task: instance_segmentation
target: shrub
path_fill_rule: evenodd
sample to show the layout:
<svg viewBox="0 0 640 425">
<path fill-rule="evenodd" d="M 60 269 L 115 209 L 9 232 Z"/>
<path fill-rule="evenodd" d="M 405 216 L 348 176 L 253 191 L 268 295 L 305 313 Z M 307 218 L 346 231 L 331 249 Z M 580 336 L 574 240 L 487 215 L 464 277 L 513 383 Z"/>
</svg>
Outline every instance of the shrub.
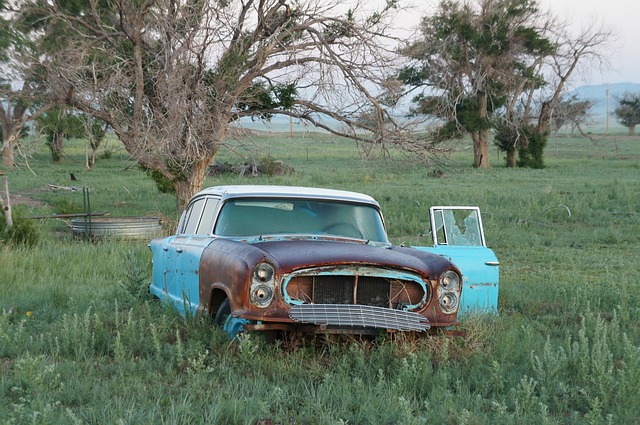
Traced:
<svg viewBox="0 0 640 425">
<path fill-rule="evenodd" d="M 37 244 L 39 237 L 37 229 L 33 220 L 20 217 L 19 215 L 13 214 L 13 225 L 10 230 L 6 228 L 6 220 L 4 215 L 0 215 L 0 243 L 5 243 L 11 245 L 22 245 L 31 247 Z"/>
<path fill-rule="evenodd" d="M 53 205 L 53 209 L 56 214 L 70 214 L 81 213 L 83 210 L 83 206 L 76 199 L 72 199 L 70 195 L 56 199 Z"/>
</svg>

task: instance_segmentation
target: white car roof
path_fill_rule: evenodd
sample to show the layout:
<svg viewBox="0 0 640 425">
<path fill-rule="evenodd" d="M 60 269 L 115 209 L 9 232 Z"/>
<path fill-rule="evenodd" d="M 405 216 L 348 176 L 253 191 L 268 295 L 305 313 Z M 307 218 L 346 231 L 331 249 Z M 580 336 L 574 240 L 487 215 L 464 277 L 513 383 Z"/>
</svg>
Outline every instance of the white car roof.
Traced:
<svg viewBox="0 0 640 425">
<path fill-rule="evenodd" d="M 205 195 L 215 195 L 225 199 L 240 197 L 285 197 L 309 199 L 338 200 L 371 204 L 379 207 L 378 202 L 370 196 L 361 193 L 339 190 L 318 188 L 289 186 L 267 185 L 229 185 L 225 186 L 216 186 L 207 188 L 197 193 L 193 198 Z"/>
</svg>

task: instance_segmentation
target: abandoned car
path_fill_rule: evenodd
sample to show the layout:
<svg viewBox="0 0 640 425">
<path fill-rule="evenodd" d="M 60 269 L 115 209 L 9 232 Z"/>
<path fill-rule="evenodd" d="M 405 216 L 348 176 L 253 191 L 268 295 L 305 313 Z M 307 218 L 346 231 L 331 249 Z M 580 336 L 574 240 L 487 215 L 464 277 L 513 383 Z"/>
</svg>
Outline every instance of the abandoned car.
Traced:
<svg viewBox="0 0 640 425">
<path fill-rule="evenodd" d="M 151 293 L 176 308 L 184 315 L 207 314 L 232 337 L 243 331 L 290 331 L 306 333 L 376 333 L 380 331 L 424 331 L 450 327 L 458 323 L 458 312 L 465 309 L 495 309 L 497 302 L 497 259 L 485 244 L 479 210 L 474 207 L 436 207 L 431 209 L 431 232 L 434 245 L 430 247 L 394 246 L 389 242 L 379 204 L 371 196 L 347 191 L 297 187 L 248 185 L 211 187 L 200 192 L 191 199 L 179 222 L 176 235 L 152 240 L 149 245 L 153 258 Z"/>
</svg>

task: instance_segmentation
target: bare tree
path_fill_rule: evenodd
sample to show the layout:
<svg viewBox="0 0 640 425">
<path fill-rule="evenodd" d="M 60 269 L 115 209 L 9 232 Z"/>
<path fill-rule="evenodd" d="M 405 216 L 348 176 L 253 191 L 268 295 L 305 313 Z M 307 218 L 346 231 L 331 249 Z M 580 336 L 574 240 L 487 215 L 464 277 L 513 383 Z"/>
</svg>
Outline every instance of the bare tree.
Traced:
<svg viewBox="0 0 640 425">
<path fill-rule="evenodd" d="M 548 23 L 545 27 L 545 35 L 555 48 L 551 54 L 539 55 L 533 58 L 538 67 L 536 78 L 545 84 L 541 84 L 532 78 L 525 83 L 523 91 L 518 95 L 517 90 L 512 94 L 520 100 L 520 114 L 514 123 L 521 126 L 533 126 L 535 130 L 529 131 L 530 137 L 523 137 L 513 142 L 519 147 L 520 165 L 536 168 L 543 168 L 543 151 L 546 144 L 552 120 L 557 107 L 561 104 L 570 80 L 579 70 L 589 68 L 601 68 L 607 66 L 607 49 L 614 38 L 614 34 L 601 23 L 594 21 L 577 33 L 572 32 L 568 21 L 560 21 L 548 13 Z M 509 167 L 514 165 L 508 161 Z"/>
<path fill-rule="evenodd" d="M 229 124 L 247 116 L 268 118 L 275 114 L 282 114 L 303 120 L 333 133 L 369 143 L 384 143 L 390 130 L 383 125 L 386 112 L 375 96 L 383 70 L 392 65 L 387 16 L 392 13 L 396 2 L 391 0 L 379 11 L 361 14 L 362 5 L 355 2 L 350 10 L 339 1 L 308 0 L 289 4 L 286 0 L 220 0 L 216 1 L 154 0 L 131 2 L 122 0 L 90 1 L 81 12 L 60 0 L 24 7 L 24 16 L 36 16 L 64 30 L 55 35 L 68 47 L 52 58 L 49 82 L 69 104 L 106 122 L 120 139 L 129 153 L 144 167 L 176 189 L 179 208 L 201 187 L 208 166 L 224 140 Z M 363 125 L 357 119 L 362 110 L 377 109 L 380 123 Z M 368 135 L 355 129 L 364 128 Z"/>
<path fill-rule="evenodd" d="M 2 167 L 7 170 L 13 169 L 15 161 L 15 152 L 19 145 L 21 135 L 27 123 L 31 122 L 54 107 L 58 104 L 55 99 L 47 98 L 47 95 L 36 88 L 38 85 L 28 81 L 21 82 L 22 87 L 18 89 L 13 89 L 9 83 L 3 85 L 0 89 L 0 122 L 2 129 Z"/>
<path fill-rule="evenodd" d="M 551 122 L 552 132 L 557 133 L 564 127 L 569 127 L 572 133 L 576 128 L 581 134 L 583 133 L 582 126 L 591 122 L 592 118 L 590 114 L 590 109 L 594 106 L 596 102 L 590 99 L 580 99 L 576 94 L 563 98 L 555 107 Z"/>
<path fill-rule="evenodd" d="M 544 64 L 543 73 L 546 77 L 547 82 L 545 90 L 541 90 L 541 106 L 536 117 L 538 131 L 544 133 L 548 131 L 554 109 L 560 102 L 572 75 L 581 67 L 592 67 L 601 68 L 607 64 L 607 57 L 606 50 L 613 39 L 613 33 L 600 22 L 594 21 L 575 35 L 569 27 L 569 22 L 561 22 L 553 20 L 551 26 L 547 31 L 549 39 L 557 47 L 553 54 L 540 58 L 540 62 Z"/>
<path fill-rule="evenodd" d="M 97 159 L 97 152 L 105 137 L 109 127 L 108 124 L 88 114 L 84 114 L 82 121 L 84 125 L 84 131 L 88 141 L 86 145 L 85 160 L 85 168 L 88 170 L 93 170 Z M 89 154 L 89 147 L 91 151 Z"/>
</svg>

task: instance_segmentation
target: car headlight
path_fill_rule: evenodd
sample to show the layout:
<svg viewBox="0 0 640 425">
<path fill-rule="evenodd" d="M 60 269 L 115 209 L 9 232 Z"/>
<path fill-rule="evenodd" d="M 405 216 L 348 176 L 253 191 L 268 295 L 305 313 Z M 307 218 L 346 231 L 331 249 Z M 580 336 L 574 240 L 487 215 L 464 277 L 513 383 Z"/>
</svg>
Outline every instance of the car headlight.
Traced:
<svg viewBox="0 0 640 425">
<path fill-rule="evenodd" d="M 451 292 L 445 292 L 439 295 L 439 303 L 441 307 L 445 313 L 449 313 L 453 312 L 457 309 L 458 305 L 458 297 L 455 293 Z"/>
<path fill-rule="evenodd" d="M 460 278 L 458 274 L 452 270 L 448 270 L 444 272 L 440 278 L 440 284 L 444 290 L 449 291 L 459 291 L 460 287 Z"/>
<path fill-rule="evenodd" d="M 250 298 L 252 303 L 257 307 L 264 308 L 268 306 L 273 299 L 274 294 L 275 274 L 275 270 L 271 264 L 263 262 L 258 264 L 253 270 L 251 287 L 250 290 Z"/>
<path fill-rule="evenodd" d="M 253 281 L 256 283 L 273 283 L 275 272 L 274 268 L 268 263 L 260 263 L 254 268 L 253 275 Z"/>
<path fill-rule="evenodd" d="M 461 279 L 459 274 L 453 270 L 447 270 L 441 275 L 439 280 L 438 297 L 439 304 L 444 313 L 449 314 L 456 312 L 459 305 L 461 286 Z"/>
</svg>

